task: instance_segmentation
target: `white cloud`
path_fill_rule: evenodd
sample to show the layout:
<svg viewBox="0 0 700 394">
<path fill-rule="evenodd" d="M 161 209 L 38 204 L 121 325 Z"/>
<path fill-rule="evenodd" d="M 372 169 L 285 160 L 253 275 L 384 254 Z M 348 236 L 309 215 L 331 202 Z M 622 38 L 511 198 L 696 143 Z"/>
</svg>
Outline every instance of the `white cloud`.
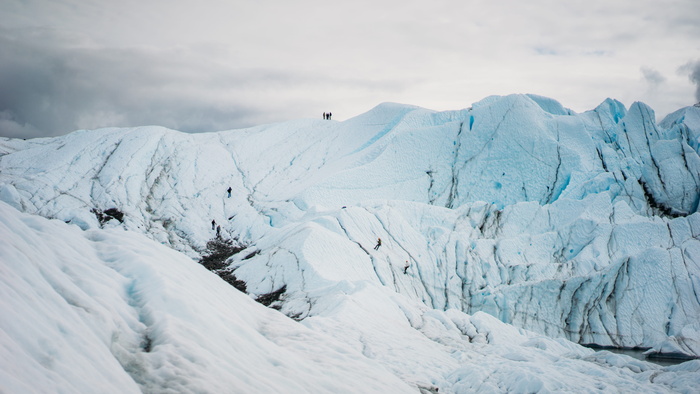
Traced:
<svg viewBox="0 0 700 394">
<path fill-rule="evenodd" d="M 154 123 L 187 131 L 207 131 L 314 116 L 331 109 L 339 120 L 354 116 L 383 101 L 396 101 L 440 110 L 463 108 L 491 94 L 534 93 L 550 96 L 577 111 L 591 109 L 608 96 L 628 103 L 643 99 L 660 113 L 675 110 L 677 105 L 691 105 L 692 87 L 686 79 L 668 77 L 662 85 L 675 95 L 653 95 L 646 93 L 655 74 L 639 80 L 640 65 L 662 76 L 676 75 L 678 66 L 700 56 L 696 39 L 700 34 L 700 26 L 690 15 L 700 8 L 695 0 L 673 0 L 669 3 L 621 1 L 507 2 L 465 1 L 368 1 L 331 3 L 318 0 L 246 2 L 215 1 L 140 1 L 65 0 L 61 2 L 30 0 L 0 5 L 3 53 L 0 62 L 0 86 L 12 86 L 19 94 L 0 93 L 0 110 L 12 110 L 19 123 L 33 124 L 46 133 L 62 133 L 99 124 L 101 114 L 108 114 L 104 122 L 121 120 L 126 124 Z"/>
</svg>

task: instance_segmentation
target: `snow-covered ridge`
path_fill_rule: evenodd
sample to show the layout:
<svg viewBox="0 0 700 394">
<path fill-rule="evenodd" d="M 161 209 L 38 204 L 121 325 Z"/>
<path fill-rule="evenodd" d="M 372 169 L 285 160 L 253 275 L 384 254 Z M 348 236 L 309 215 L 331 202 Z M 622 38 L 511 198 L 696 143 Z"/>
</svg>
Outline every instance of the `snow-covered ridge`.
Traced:
<svg viewBox="0 0 700 394">
<path fill-rule="evenodd" d="M 241 130 L 192 135 L 156 127 L 80 131 L 58 138 L 30 140 L 0 140 L 0 199 L 24 212 L 55 218 L 89 229 L 123 227 L 197 258 L 215 235 L 211 221 L 222 227 L 222 236 L 247 248 L 228 260 L 237 278 L 245 281 L 251 297 L 286 288 L 277 308 L 309 325 L 318 317 L 335 313 L 333 299 L 358 298 L 356 288 L 393 293 L 437 311 L 456 309 L 471 314 L 483 311 L 522 328 L 583 343 L 629 347 L 652 347 L 656 350 L 700 356 L 700 155 L 700 108 L 688 107 L 673 113 L 657 125 L 652 109 L 638 102 L 628 108 L 610 98 L 593 110 L 578 115 L 552 99 L 532 95 L 492 96 L 461 111 L 436 112 L 398 104 L 384 104 L 349 121 L 302 120 Z M 111 208 L 124 215 L 117 220 L 102 214 Z M 379 250 L 373 250 L 378 237 L 383 241 Z"/>
</svg>

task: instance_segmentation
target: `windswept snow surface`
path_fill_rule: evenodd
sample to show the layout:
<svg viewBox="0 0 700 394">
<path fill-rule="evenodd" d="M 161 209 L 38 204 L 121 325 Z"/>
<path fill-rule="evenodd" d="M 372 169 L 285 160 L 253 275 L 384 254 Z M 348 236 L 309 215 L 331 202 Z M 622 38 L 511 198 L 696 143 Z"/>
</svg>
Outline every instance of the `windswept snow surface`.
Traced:
<svg viewBox="0 0 700 394">
<path fill-rule="evenodd" d="M 317 290 L 319 314 L 300 323 L 253 301 L 184 255 L 137 234 L 117 229 L 84 231 L 61 222 L 23 214 L 0 201 L 0 261 L 2 265 L 0 314 L 0 389 L 5 393 L 83 393 L 176 392 L 237 393 L 374 392 L 379 393 L 501 391 L 533 392 L 537 391 L 610 390 L 662 392 L 693 389 L 700 379 L 700 360 L 666 368 L 607 352 L 598 353 L 562 339 L 552 339 L 511 327 L 482 312 L 469 316 L 456 310 L 438 311 L 380 287 L 346 281 L 324 290 Z"/>
<path fill-rule="evenodd" d="M 215 235 L 212 220 L 222 227 L 222 236 L 246 249 L 227 260 L 236 277 L 246 282 L 250 298 L 285 289 L 275 307 L 321 337 L 317 349 L 342 343 L 363 356 L 359 359 L 384 367 L 362 382 L 380 389 L 397 377 L 409 387 L 440 387 L 440 391 L 505 390 L 525 391 L 596 390 L 622 386 L 624 390 L 675 391 L 699 386 L 698 361 L 686 362 L 672 371 L 615 355 L 588 351 L 563 340 L 621 347 L 648 347 L 658 351 L 700 356 L 700 108 L 690 107 L 674 112 L 657 126 L 652 109 L 638 102 L 627 108 L 610 98 L 593 110 L 578 115 L 554 100 L 534 95 L 492 96 L 462 111 L 436 112 L 389 102 L 348 121 L 302 120 L 241 130 L 192 135 L 157 127 L 79 131 L 56 139 L 0 140 L 0 199 L 21 211 L 74 224 L 71 237 L 95 242 L 92 237 L 147 237 L 191 257 L 206 254 L 205 246 Z M 171 250 L 179 258 L 155 263 L 135 252 L 134 259 L 147 267 L 185 259 Z M 197 293 L 188 273 L 177 284 L 185 294 Z M 122 273 L 93 246 L 87 246 L 108 269 Z M 103 214 L 112 208 L 124 214 L 117 220 Z M 169 310 L 168 294 L 160 297 L 163 309 Z M 155 375 L 147 384 L 164 387 Z M 346 380 L 330 379 L 341 387 Z M 383 246 L 373 250 L 378 237 Z M 325 387 L 310 380 L 310 387 Z"/>
<path fill-rule="evenodd" d="M 2 240 L 2 301 L 0 389 L 4 392 L 63 392 L 211 392 L 353 392 L 356 383 L 372 387 L 377 392 L 407 392 L 411 388 L 379 365 L 341 342 L 309 329 L 277 312 L 256 303 L 184 255 L 156 243 L 137 233 L 118 230 L 82 230 L 59 222 L 22 214 L 0 202 L 0 232 Z"/>
</svg>

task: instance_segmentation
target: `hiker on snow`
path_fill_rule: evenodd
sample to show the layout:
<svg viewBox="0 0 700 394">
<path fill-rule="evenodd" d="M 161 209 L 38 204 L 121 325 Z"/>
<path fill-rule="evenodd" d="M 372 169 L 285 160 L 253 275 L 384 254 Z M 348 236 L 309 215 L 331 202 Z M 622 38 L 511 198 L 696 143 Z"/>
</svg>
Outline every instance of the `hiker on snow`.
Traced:
<svg viewBox="0 0 700 394">
<path fill-rule="evenodd" d="M 404 272 L 402 273 L 407 274 L 407 271 L 410 265 L 408 261 L 409 260 L 406 260 L 404 268 Z"/>
<path fill-rule="evenodd" d="M 379 248 L 382 244 L 381 238 L 378 238 L 376 246 L 375 245 L 374 250 L 378 250 Z"/>
<path fill-rule="evenodd" d="M 230 186 L 227 190 L 228 194 L 228 198 L 232 197 L 231 196 L 232 189 Z"/>
<path fill-rule="evenodd" d="M 220 238 L 221 229 L 220 225 L 216 227 L 217 238 Z"/>
<path fill-rule="evenodd" d="M 212 223 L 212 230 L 215 230 L 216 224 L 215 220 L 212 220 L 211 225 Z"/>
</svg>

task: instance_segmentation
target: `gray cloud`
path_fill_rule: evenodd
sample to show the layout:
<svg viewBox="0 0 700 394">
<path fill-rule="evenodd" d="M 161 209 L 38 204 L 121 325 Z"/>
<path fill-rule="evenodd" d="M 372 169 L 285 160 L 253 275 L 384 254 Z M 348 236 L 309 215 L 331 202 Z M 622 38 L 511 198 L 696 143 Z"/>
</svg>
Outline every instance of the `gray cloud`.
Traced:
<svg viewBox="0 0 700 394">
<path fill-rule="evenodd" d="M 142 48 L 109 48 L 83 44 L 69 37 L 41 29 L 26 31 L 0 29 L 0 136 L 24 138 L 59 135 L 78 129 L 114 126 L 133 126 L 155 124 L 187 132 L 213 131 L 238 128 L 302 117 L 309 107 L 319 112 L 326 109 L 317 97 L 301 97 L 299 89 L 312 90 L 328 86 L 341 90 L 402 90 L 402 83 L 341 76 L 315 75 L 310 72 L 269 68 L 235 67 L 203 55 L 201 47 L 190 49 L 183 47 L 164 49 Z"/>
<path fill-rule="evenodd" d="M 156 54 L 134 49 L 110 50 L 66 45 L 58 39 L 41 34 L 13 36 L 3 33 L 0 38 L 0 107 L 0 135 L 25 138 L 43 135 L 58 135 L 80 128 L 94 128 L 113 125 L 124 126 L 147 124 L 157 124 L 189 131 L 200 131 L 239 126 L 253 120 L 257 112 L 231 100 L 220 102 L 200 98 L 200 90 L 212 89 L 212 96 L 218 93 L 210 87 L 214 82 L 199 75 L 208 75 L 200 68 L 193 68 L 188 59 L 178 58 L 172 54 Z"/>
<path fill-rule="evenodd" d="M 690 80 L 696 87 L 695 94 L 695 100 L 700 101 L 700 60 L 692 61 L 680 67 L 678 71 L 682 74 L 687 74 Z"/>
<path fill-rule="evenodd" d="M 640 70 L 644 78 L 649 85 L 651 89 L 656 89 L 658 86 L 666 81 L 666 78 L 658 71 L 654 69 L 647 67 L 641 67 Z"/>
</svg>

